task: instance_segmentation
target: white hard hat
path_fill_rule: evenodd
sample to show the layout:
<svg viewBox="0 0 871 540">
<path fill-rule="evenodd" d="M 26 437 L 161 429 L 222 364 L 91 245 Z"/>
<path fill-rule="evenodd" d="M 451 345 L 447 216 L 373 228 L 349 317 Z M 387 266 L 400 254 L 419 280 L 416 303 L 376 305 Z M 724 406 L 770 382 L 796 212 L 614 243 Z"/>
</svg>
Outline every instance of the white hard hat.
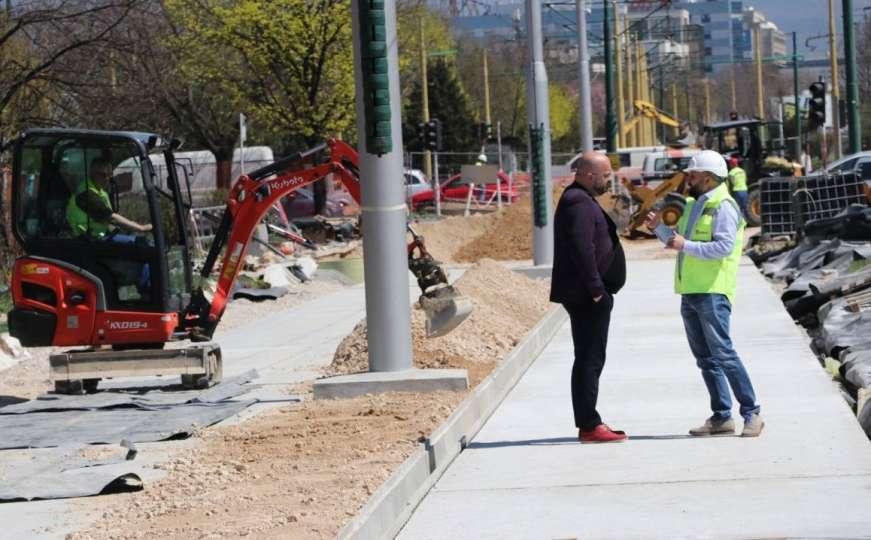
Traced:
<svg viewBox="0 0 871 540">
<path fill-rule="evenodd" d="M 692 157 L 688 167 L 684 169 L 685 172 L 698 171 L 710 172 L 722 180 L 728 176 L 728 169 L 725 161 L 720 153 L 710 150 L 704 150 Z"/>
<path fill-rule="evenodd" d="M 485 153 L 480 153 L 477 159 L 480 162 L 486 163 L 487 161 L 487 157 Z"/>
</svg>

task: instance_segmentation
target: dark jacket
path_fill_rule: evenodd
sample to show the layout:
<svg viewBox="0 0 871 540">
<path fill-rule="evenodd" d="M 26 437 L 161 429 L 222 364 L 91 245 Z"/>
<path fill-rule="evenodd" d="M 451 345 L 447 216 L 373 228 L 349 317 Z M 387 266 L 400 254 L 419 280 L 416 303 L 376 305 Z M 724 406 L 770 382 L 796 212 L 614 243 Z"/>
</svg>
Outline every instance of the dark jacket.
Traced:
<svg viewBox="0 0 871 540">
<path fill-rule="evenodd" d="M 616 226 L 591 195 L 574 181 L 564 191 L 557 205 L 554 220 L 554 255 L 550 298 L 552 302 L 567 304 L 591 304 L 593 299 L 607 292 L 614 295 L 624 285 L 626 276 L 625 256 L 617 234 Z"/>
</svg>

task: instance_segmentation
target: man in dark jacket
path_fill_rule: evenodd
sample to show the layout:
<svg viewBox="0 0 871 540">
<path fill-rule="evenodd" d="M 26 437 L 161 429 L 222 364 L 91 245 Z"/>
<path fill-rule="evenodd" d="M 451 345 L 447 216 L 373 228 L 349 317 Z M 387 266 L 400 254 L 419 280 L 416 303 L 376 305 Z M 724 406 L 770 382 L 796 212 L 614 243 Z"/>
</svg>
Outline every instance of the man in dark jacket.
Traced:
<svg viewBox="0 0 871 540">
<path fill-rule="evenodd" d="M 566 188 L 557 206 L 554 221 L 554 256 L 550 300 L 563 305 L 569 314 L 574 348 L 574 361 L 571 380 L 572 401 L 575 421 L 581 442 L 616 442 L 626 439 L 626 433 L 611 428 L 603 423 L 596 409 L 599 379 L 605 362 L 607 339 L 614 294 L 624 285 L 626 274 L 625 257 L 618 238 L 615 224 L 597 203 L 595 196 L 605 193 L 613 175 L 609 159 L 602 153 L 587 152 L 580 158 L 574 182 Z"/>
</svg>

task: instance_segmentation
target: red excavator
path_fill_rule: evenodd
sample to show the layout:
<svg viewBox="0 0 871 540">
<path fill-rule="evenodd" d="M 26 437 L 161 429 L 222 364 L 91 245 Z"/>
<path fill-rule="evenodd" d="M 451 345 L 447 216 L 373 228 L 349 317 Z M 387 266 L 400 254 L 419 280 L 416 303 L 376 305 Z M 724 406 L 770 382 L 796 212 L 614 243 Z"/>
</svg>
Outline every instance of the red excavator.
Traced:
<svg viewBox="0 0 871 540">
<path fill-rule="evenodd" d="M 185 387 L 206 387 L 221 379 L 221 348 L 209 341 L 221 319 L 256 226 L 276 202 L 293 191 L 332 174 L 341 181 L 357 202 L 361 201 L 357 151 L 342 141 L 332 140 L 241 176 L 230 190 L 224 213 L 202 267 L 195 274 L 191 257 L 190 214 L 190 184 L 183 185 L 173 153 L 181 143 L 147 133 L 32 128 L 9 143 L 13 154 L 13 232 L 26 254 L 15 262 L 11 289 L 14 306 L 8 316 L 9 332 L 25 346 L 81 346 L 50 357 L 51 377 L 59 393 L 94 392 L 101 378 L 149 375 L 181 375 Z M 444 272 L 425 249 L 423 239 L 409 227 L 408 264 L 422 291 L 420 303 L 427 316 L 427 333 L 431 338 L 451 331 L 471 313 L 471 302 L 450 286 Z M 148 154 L 161 151 L 166 162 L 166 175 L 158 175 Z M 103 181 L 93 168 L 108 167 Z M 169 342 L 201 342 L 164 347 Z"/>
</svg>

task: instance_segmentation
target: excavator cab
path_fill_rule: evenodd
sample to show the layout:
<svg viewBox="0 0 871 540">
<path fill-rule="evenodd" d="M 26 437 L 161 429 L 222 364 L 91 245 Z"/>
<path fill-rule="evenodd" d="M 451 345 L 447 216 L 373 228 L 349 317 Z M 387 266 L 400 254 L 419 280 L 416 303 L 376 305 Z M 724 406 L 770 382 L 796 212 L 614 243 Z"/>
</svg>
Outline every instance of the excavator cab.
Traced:
<svg viewBox="0 0 871 540">
<path fill-rule="evenodd" d="M 15 263 L 12 286 L 13 308 L 9 315 L 10 333 L 27 346 L 127 346 L 146 343 L 163 343 L 169 340 L 192 289 L 185 203 L 173 166 L 168 168 L 167 178 L 158 180 L 148 154 L 164 149 L 171 164 L 172 148 L 159 136 L 147 133 L 49 129 L 35 129 L 24 132 L 13 143 L 13 233 L 26 254 Z M 143 225 L 142 231 L 123 226 L 130 222 Z"/>
</svg>

